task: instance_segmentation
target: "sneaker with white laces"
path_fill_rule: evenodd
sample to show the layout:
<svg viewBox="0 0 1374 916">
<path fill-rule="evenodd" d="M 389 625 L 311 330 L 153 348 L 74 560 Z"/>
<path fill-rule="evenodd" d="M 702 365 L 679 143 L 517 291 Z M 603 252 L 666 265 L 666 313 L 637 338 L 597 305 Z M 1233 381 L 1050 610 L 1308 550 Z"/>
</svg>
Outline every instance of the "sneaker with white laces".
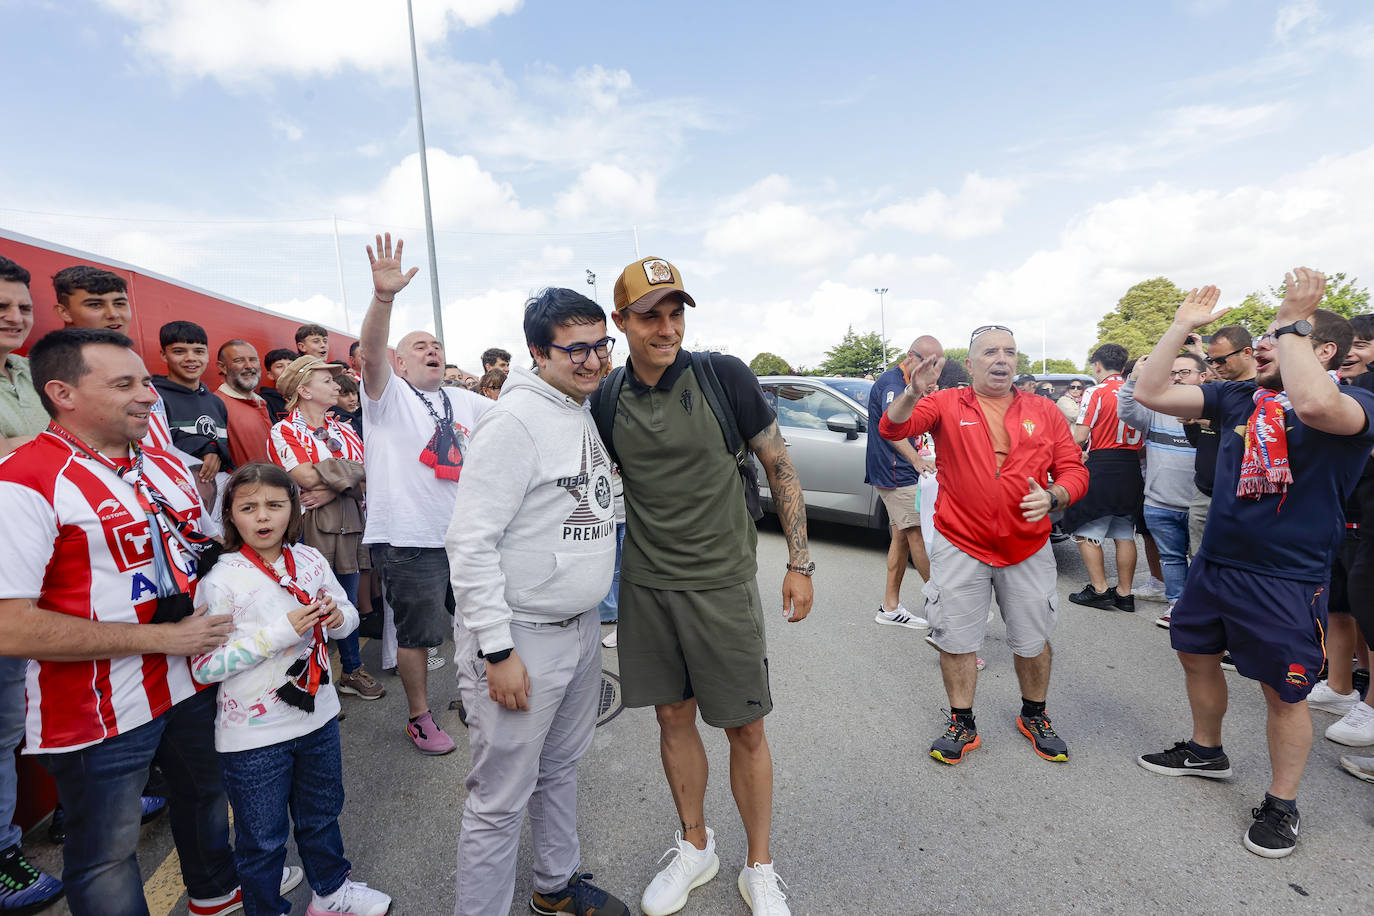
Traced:
<svg viewBox="0 0 1374 916">
<path fill-rule="evenodd" d="M 215 898 L 202 899 L 190 898 L 188 904 L 188 916 L 225 916 L 243 909 L 242 888 L 237 886 L 231 893 Z M 297 887 L 304 878 L 303 869 L 297 866 L 284 866 L 279 893 L 284 896 Z"/>
<path fill-rule="evenodd" d="M 1170 601 L 1167 612 L 1155 620 L 1156 626 L 1166 629 L 1169 629 L 1171 625 L 1171 615 L 1174 607 L 1174 603 Z"/>
<path fill-rule="evenodd" d="M 741 870 L 738 880 L 739 891 L 755 916 L 791 916 L 782 887 L 786 886 L 774 869 L 772 863 L 757 863 Z"/>
<path fill-rule="evenodd" d="M 325 896 L 314 893 L 306 912 L 306 916 L 384 916 L 389 910 L 392 902 L 390 897 L 384 893 L 368 887 L 365 883 L 345 879 L 344 883 L 332 894 Z"/>
<path fill-rule="evenodd" d="M 719 868 L 719 860 L 715 850 L 713 829 L 707 827 L 707 848 L 699 850 L 682 838 L 681 832 L 675 833 L 675 845 L 667 850 L 659 861 L 672 857 L 671 861 L 652 880 L 642 895 L 640 906 L 644 916 L 667 916 L 680 910 L 686 905 L 690 891 L 707 883 L 715 877 Z"/>
<path fill-rule="evenodd" d="M 1341 755 L 1340 760 L 1340 767 L 1347 772 L 1366 782 L 1374 782 L 1374 757 L 1362 757 L 1351 755 Z"/>
<path fill-rule="evenodd" d="M 1328 727 L 1325 733 L 1327 739 L 1344 745 L 1359 747 L 1374 745 L 1374 709 L 1362 702 L 1354 705 L 1340 720 Z"/>
<path fill-rule="evenodd" d="M 1165 600 L 1166 596 L 1164 583 L 1161 580 L 1151 577 L 1142 585 L 1133 587 L 1132 591 L 1134 595 L 1145 600 Z"/>
<path fill-rule="evenodd" d="M 1360 696 L 1356 690 L 1347 695 L 1342 695 L 1331 688 L 1325 679 L 1316 684 L 1307 697 L 1309 707 L 1341 716 L 1345 715 L 1356 705 L 1360 702 Z"/>
<path fill-rule="evenodd" d="M 880 606 L 879 610 L 875 617 L 875 622 L 881 625 L 900 626 L 915 629 L 925 629 L 929 627 L 928 621 L 924 618 L 910 614 L 900 602 L 894 611 L 886 611 Z"/>
</svg>

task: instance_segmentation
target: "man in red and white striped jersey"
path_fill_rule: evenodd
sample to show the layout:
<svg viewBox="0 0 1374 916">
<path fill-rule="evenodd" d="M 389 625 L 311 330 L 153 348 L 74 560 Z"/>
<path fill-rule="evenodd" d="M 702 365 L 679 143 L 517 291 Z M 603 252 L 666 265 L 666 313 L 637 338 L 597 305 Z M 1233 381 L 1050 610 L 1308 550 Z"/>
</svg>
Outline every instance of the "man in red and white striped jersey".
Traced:
<svg viewBox="0 0 1374 916">
<path fill-rule="evenodd" d="M 34 384 L 52 421 L 45 431 L 0 462 L 0 517 L 7 518 L 7 562 L 0 565 L 0 654 L 31 658 L 27 679 L 27 753 L 38 755 L 55 779 L 67 816 L 64 880 L 72 913 L 147 913 L 135 852 L 139 834 L 140 794 L 155 759 L 168 777 L 172 828 L 195 912 L 218 912 L 236 893 L 238 881 L 228 840 L 227 807 L 213 746 L 214 690 L 198 691 L 186 657 L 222 645 L 231 629 L 231 618 L 194 613 L 171 623 L 154 623 L 154 614 L 179 603 L 186 608 L 195 587 L 197 527 L 203 509 L 191 476 L 179 461 L 156 447 L 140 448 L 156 398 L 148 374 L 127 336 L 110 330 L 67 328 L 44 336 L 29 353 Z"/>
</svg>

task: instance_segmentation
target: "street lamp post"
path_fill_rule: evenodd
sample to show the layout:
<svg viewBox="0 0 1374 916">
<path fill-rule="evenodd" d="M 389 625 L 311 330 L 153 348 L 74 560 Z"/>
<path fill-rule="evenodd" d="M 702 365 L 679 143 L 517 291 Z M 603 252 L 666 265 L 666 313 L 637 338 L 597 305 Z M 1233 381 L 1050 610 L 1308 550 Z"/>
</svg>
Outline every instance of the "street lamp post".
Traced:
<svg viewBox="0 0 1374 916">
<path fill-rule="evenodd" d="M 596 281 L 596 275 L 591 269 L 586 269 L 586 284 L 593 286 L 593 299 L 599 303 Z"/>
<path fill-rule="evenodd" d="M 883 361 L 886 362 L 886 345 L 884 295 L 889 291 L 888 288 L 874 288 L 874 292 L 879 295 L 880 303 L 880 320 L 881 336 L 883 351 Z"/>
</svg>

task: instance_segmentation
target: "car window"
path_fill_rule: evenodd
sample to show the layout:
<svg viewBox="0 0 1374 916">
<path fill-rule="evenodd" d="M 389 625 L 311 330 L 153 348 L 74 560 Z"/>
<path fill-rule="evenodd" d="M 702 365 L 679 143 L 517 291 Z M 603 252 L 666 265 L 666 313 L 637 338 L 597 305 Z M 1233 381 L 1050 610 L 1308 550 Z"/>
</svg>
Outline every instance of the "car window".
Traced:
<svg viewBox="0 0 1374 916">
<path fill-rule="evenodd" d="M 790 384 L 780 384 L 773 389 L 779 427 L 801 428 L 823 430 L 827 429 L 826 422 L 832 416 L 854 418 L 854 412 L 838 397 L 826 391 L 806 385 Z"/>
<path fill-rule="evenodd" d="M 827 379 L 825 384 L 840 391 L 860 404 L 866 405 L 874 382 L 866 379 L 858 378 L 845 378 L 843 379 Z"/>
</svg>

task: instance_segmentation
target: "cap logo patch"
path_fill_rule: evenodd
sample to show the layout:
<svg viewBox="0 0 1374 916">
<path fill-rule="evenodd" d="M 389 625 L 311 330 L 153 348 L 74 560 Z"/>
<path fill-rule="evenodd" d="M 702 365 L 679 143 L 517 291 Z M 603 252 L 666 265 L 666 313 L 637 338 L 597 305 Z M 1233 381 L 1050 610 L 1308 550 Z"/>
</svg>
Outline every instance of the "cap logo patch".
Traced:
<svg viewBox="0 0 1374 916">
<path fill-rule="evenodd" d="M 674 282 L 673 272 L 669 263 L 661 259 L 654 259 L 643 262 L 642 266 L 646 275 L 646 279 L 649 284 L 654 285 Z"/>
</svg>

